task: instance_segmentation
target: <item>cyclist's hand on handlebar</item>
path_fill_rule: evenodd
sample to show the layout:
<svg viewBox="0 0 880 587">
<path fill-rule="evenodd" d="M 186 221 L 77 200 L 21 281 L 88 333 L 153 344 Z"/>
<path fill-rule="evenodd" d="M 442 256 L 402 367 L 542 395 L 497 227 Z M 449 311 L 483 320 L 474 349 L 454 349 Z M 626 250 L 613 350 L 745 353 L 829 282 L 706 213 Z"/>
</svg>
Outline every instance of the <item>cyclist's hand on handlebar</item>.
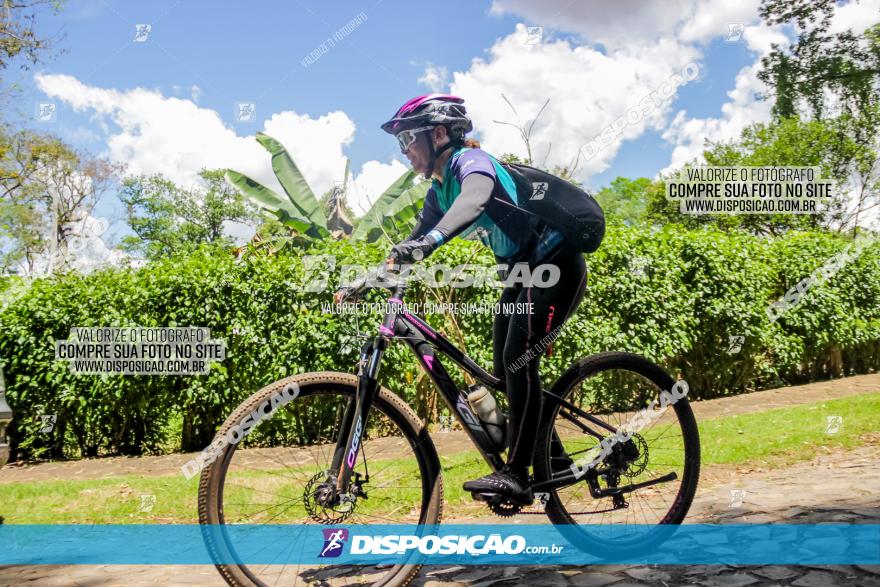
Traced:
<svg viewBox="0 0 880 587">
<path fill-rule="evenodd" d="M 406 240 L 396 245 L 392 250 L 389 259 L 396 257 L 397 261 L 401 263 L 411 263 L 423 260 L 433 252 L 439 244 L 437 240 L 430 235 L 425 235 L 417 239 Z"/>
</svg>

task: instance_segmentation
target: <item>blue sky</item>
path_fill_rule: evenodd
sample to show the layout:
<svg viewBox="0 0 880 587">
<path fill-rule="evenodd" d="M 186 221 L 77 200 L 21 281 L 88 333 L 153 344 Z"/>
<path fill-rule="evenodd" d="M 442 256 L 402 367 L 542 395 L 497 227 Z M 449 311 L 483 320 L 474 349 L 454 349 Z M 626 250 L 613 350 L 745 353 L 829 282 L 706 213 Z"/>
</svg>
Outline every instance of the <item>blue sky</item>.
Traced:
<svg viewBox="0 0 880 587">
<path fill-rule="evenodd" d="M 496 40 L 510 34 L 518 22 L 540 25 L 517 14 L 492 15 L 488 1 L 444 3 L 442 11 L 426 5 L 387 0 L 376 2 L 260 2 L 245 6 L 233 3 L 163 0 L 147 3 L 111 1 L 71 1 L 59 15 L 41 19 L 41 27 L 47 33 L 63 32 L 65 53 L 39 68 L 46 73 L 66 73 L 91 86 L 123 90 L 138 87 L 154 89 L 168 96 L 188 97 L 191 85 L 199 86 L 199 106 L 214 110 L 242 135 L 258 130 L 260 117 L 288 109 L 315 117 L 336 109 L 346 112 L 357 125 L 354 142 L 346 149 L 354 168 L 371 159 L 382 159 L 395 155 L 394 143 L 377 128 L 403 100 L 429 90 L 417 81 L 428 63 L 444 66 L 451 72 L 467 70 L 472 59 L 482 56 Z M 755 60 L 744 43 L 727 43 L 718 38 L 706 51 L 706 72 L 697 83 L 684 87 L 671 106 L 702 116 L 717 116 L 738 71 Z M 672 146 L 651 132 L 627 142 L 609 169 L 590 182 L 601 186 L 617 175 L 652 175 L 667 165 Z M 77 144 L 95 151 L 103 149 L 102 133 L 96 131 L 90 142 L 82 129 L 92 127 L 88 114 L 76 114 L 60 103 L 56 131 Z M 299 62 L 350 19 L 363 12 L 368 18 L 357 30 L 307 69 Z M 254 101 L 257 105 L 257 122 L 236 124 L 233 118 L 235 101 Z M 133 43 L 136 23 L 150 23 L 152 28 L 146 42 Z M 25 102 L 38 102 L 47 98 L 30 83 Z M 558 39 L 571 35 L 570 31 L 557 31 Z"/>
<path fill-rule="evenodd" d="M 63 33 L 62 54 L 19 77 L 24 89 L 16 106 L 32 127 L 52 131 L 76 146 L 127 165 L 131 173 L 162 173 L 183 184 L 193 180 L 200 167 L 232 167 L 276 188 L 267 157 L 252 138 L 258 130 L 271 133 L 288 147 L 316 191 L 322 193 L 341 178 L 346 156 L 352 160 L 354 209 L 362 210 L 405 169 L 394 140 L 378 128 L 407 98 L 436 90 L 463 96 L 485 149 L 495 154 L 525 151 L 513 129 L 493 121 L 515 119 L 501 95 L 516 105 L 521 121 L 531 118 L 548 97 L 550 102 L 533 135 L 534 153 L 549 153 L 547 164 L 565 164 L 616 120 L 620 120 L 690 64 L 700 70 L 697 79 L 675 86 L 669 99 L 655 100 L 638 121 L 629 123 L 577 169 L 577 177 L 596 190 L 618 176 L 650 177 L 699 157 L 704 141 L 736 138 L 744 126 L 768 119 L 769 103 L 759 100 L 758 62 L 774 42 L 785 41 L 785 31 L 758 22 L 757 1 L 677 0 L 666 2 L 571 0 L 479 0 L 426 4 L 396 0 L 319 2 L 269 0 L 252 3 L 162 0 L 145 3 L 72 0 L 58 15 L 42 14 L 38 21 L 43 34 Z M 359 14 L 361 22 L 307 67 L 301 61 Z M 235 121 L 236 102 L 254 102 L 257 114 L 252 122 Z M 56 104 L 56 117 L 47 123 L 33 120 L 39 102 Z M 121 220 L 121 207 L 111 193 L 96 212 Z M 855 6 L 847 17 L 854 21 L 878 2 L 873 0 Z M 143 42 L 134 41 L 136 24 L 150 24 L 151 30 Z M 730 25 L 742 26 L 740 37 L 729 41 Z M 525 27 L 542 27 L 539 35 Z"/>
<path fill-rule="evenodd" d="M 755 57 L 744 43 L 732 43 L 719 38 L 713 40 L 707 51 L 701 68 L 704 72 L 697 82 L 682 86 L 672 105 L 672 110 L 685 110 L 693 117 L 712 118 L 721 116 L 721 107 L 728 99 L 727 93 L 733 89 L 738 71 L 755 62 Z M 609 169 L 591 178 L 592 186 L 599 187 L 606 185 L 616 177 L 651 177 L 668 165 L 673 145 L 663 139 L 659 132 L 649 131 L 636 139 L 624 142 L 620 151 L 613 161 Z"/>
<path fill-rule="evenodd" d="M 387 0 L 375 3 L 347 2 L 327 2 L 260 2 L 245 6 L 233 3 L 162 0 L 145 4 L 110 0 L 93 2 L 71 2 L 61 14 L 40 21 L 45 32 L 62 31 L 66 37 L 61 44 L 68 52 L 41 67 L 41 71 L 68 74 L 87 84 L 107 88 L 127 89 L 142 86 L 173 96 L 175 87 L 188 88 L 196 84 L 201 90 L 199 105 L 216 110 L 228 125 L 233 126 L 234 101 L 257 101 L 258 116 L 290 109 L 316 117 L 333 110 L 344 110 L 359 126 L 355 141 L 347 151 L 355 166 L 371 158 L 394 155 L 395 142 L 377 128 L 405 99 L 428 91 L 416 81 L 428 61 L 445 65 L 451 70 L 462 70 L 498 37 L 510 33 L 519 18 L 488 16 L 488 2 L 460 2 L 455 10 L 441 10 L 431 17 L 432 25 L 418 24 L 419 18 L 403 18 L 418 5 Z M 353 36 L 342 42 L 308 69 L 299 62 L 344 24 L 363 11 L 368 18 Z M 64 108 L 59 109 L 61 133 L 85 122 Z M 152 29 L 146 42 L 132 43 L 136 23 L 151 23 Z M 439 34 L 433 42 L 426 39 L 427 30 L 439 31 L 455 28 L 457 33 L 445 42 Z M 252 133 L 260 128 L 257 122 L 235 126 L 242 133 Z M 28 102 L 46 98 L 40 91 L 29 92 Z"/>
</svg>

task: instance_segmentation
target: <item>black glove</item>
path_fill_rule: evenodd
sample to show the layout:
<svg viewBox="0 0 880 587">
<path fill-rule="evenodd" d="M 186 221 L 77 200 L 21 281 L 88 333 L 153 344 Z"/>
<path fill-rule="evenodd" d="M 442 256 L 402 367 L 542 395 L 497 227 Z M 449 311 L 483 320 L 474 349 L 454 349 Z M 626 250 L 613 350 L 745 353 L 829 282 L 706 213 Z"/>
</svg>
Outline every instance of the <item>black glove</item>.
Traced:
<svg viewBox="0 0 880 587">
<path fill-rule="evenodd" d="M 391 255 L 395 257 L 398 262 L 402 264 L 407 264 L 422 260 L 429 256 L 439 245 L 442 241 L 441 238 L 431 233 L 429 233 L 417 239 L 403 241 L 392 248 Z"/>
</svg>

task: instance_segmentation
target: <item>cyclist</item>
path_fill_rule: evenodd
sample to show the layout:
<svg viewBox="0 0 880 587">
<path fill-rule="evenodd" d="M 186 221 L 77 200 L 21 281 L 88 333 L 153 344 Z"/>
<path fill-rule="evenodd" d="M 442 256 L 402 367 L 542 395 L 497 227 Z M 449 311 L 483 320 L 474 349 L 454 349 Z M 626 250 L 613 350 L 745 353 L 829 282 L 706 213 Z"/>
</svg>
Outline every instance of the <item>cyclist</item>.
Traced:
<svg viewBox="0 0 880 587">
<path fill-rule="evenodd" d="M 519 208 L 514 180 L 493 156 L 479 148 L 479 143 L 464 136 L 474 128 L 460 97 L 435 93 L 417 97 L 405 103 L 381 129 L 397 137 L 402 152 L 409 160 L 414 169 L 432 182 L 413 232 L 391 250 L 401 264 L 425 259 L 439 246 L 462 233 L 477 230 L 482 241 L 493 250 L 498 263 L 507 267 L 500 275 L 505 279 L 516 262 L 527 262 L 532 275 L 539 264 L 552 264 L 559 268 L 560 279 L 548 287 L 509 285 L 501 293 L 500 304 L 531 304 L 532 313 L 496 314 L 493 326 L 494 375 L 505 381 L 509 410 L 507 437 L 509 449 L 506 466 L 501 470 L 464 484 L 464 489 L 469 492 L 499 494 L 516 503 L 529 504 L 534 502 L 528 479 L 542 403 L 539 363 L 543 348 L 539 347 L 540 340 L 557 329 L 577 308 L 584 294 L 586 271 L 584 256 L 550 225 Z"/>
</svg>

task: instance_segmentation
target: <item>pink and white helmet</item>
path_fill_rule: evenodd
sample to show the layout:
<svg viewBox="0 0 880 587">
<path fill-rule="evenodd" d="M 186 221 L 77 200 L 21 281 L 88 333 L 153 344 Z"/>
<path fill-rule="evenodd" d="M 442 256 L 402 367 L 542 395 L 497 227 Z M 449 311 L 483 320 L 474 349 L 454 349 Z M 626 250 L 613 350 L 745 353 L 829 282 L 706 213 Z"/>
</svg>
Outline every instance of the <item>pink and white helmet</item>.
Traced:
<svg viewBox="0 0 880 587">
<path fill-rule="evenodd" d="M 459 131 L 459 137 L 473 130 L 473 125 L 466 113 L 462 98 L 448 94 L 432 93 L 411 99 L 401 106 L 392 118 L 380 127 L 390 134 L 396 134 L 403 130 L 429 125 L 448 125 L 451 131 Z"/>
</svg>

